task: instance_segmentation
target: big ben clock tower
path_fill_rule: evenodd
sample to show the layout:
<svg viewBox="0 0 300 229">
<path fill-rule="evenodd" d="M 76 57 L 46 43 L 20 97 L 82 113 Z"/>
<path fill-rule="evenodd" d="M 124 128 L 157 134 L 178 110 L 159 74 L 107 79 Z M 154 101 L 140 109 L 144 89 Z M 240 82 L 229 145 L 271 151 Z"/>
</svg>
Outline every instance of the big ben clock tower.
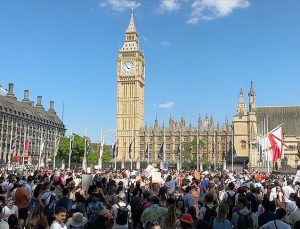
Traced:
<svg viewBox="0 0 300 229">
<path fill-rule="evenodd" d="M 139 130 L 144 126 L 144 96 L 145 74 L 145 65 L 144 56 L 139 46 L 139 39 L 134 22 L 134 12 L 132 8 L 130 22 L 125 34 L 125 41 L 118 54 L 117 67 L 117 127 L 118 151 L 118 160 L 129 160 L 129 149 L 130 143 L 132 151 L 131 155 L 132 159 L 138 159 L 140 155 L 140 149 Z"/>
</svg>

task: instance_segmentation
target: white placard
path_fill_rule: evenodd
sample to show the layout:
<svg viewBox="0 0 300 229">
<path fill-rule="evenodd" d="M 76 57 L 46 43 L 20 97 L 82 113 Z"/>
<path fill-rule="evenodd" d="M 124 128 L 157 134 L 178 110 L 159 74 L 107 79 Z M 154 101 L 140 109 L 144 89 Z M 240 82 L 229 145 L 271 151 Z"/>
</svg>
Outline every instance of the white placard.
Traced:
<svg viewBox="0 0 300 229">
<path fill-rule="evenodd" d="M 93 184 L 92 178 L 93 179 L 91 174 L 82 174 L 82 188 L 84 191 L 88 191 L 89 187 Z"/>
</svg>

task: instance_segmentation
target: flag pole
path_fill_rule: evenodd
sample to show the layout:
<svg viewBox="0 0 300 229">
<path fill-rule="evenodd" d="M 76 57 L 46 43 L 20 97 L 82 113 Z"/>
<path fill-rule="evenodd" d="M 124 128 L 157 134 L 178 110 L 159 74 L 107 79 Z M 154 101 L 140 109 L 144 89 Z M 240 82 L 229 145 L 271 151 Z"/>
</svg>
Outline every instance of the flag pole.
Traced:
<svg viewBox="0 0 300 229">
<path fill-rule="evenodd" d="M 231 151 L 232 156 L 231 154 L 232 158 L 232 161 L 231 164 L 232 162 L 231 167 L 233 173 L 234 171 L 234 161 L 233 163 L 234 159 L 234 126 L 232 123 L 232 144 L 231 149 L 232 153 Z"/>
<path fill-rule="evenodd" d="M 23 146 L 22 161 L 22 167 L 24 170 L 24 161 L 25 147 L 26 142 L 27 138 L 27 129 L 24 125 L 25 130 L 24 131 Z"/>
<path fill-rule="evenodd" d="M 163 164 L 167 163 L 166 162 L 166 158 L 165 145 L 165 128 L 164 126 L 163 135 L 163 155 L 164 153 L 163 158 Z"/>
<path fill-rule="evenodd" d="M 150 136 L 149 131 L 148 129 L 147 143 L 147 147 L 146 145 L 147 153 L 146 151 L 147 155 L 147 164 L 149 167 L 150 162 L 150 158 L 148 157 L 150 157 L 149 148 Z"/>
<path fill-rule="evenodd" d="M 85 172 L 86 168 L 86 159 L 87 161 L 86 154 L 86 132 L 85 130 L 84 143 L 84 156 L 82 166 L 82 168 Z"/>
<path fill-rule="evenodd" d="M 68 164 L 68 168 L 71 169 L 71 160 L 72 148 L 73 134 L 72 129 L 71 131 L 71 135 L 69 141 L 69 153 Z"/>
<path fill-rule="evenodd" d="M 217 162 L 216 147 L 216 132 L 214 127 L 213 130 L 213 148 L 214 162 L 214 170 L 217 170 Z"/>
<path fill-rule="evenodd" d="M 200 168 L 199 167 L 199 129 L 198 128 L 200 127 L 197 127 L 197 134 L 196 139 L 197 137 L 196 141 L 197 139 L 196 148 L 196 154 L 197 160 L 196 158 L 197 163 L 196 161 L 197 165 L 197 170 L 198 172 Z"/>
<path fill-rule="evenodd" d="M 12 145 L 12 141 L 13 127 L 13 118 L 11 124 L 10 139 L 10 146 L 8 154 L 8 164 L 10 167 L 11 163 L 11 152 L 12 148 L 11 150 Z"/>
<path fill-rule="evenodd" d="M 130 153 L 130 160 L 131 164 L 130 171 L 132 171 L 133 167 L 132 153 L 131 151 Z M 129 147 L 132 147 L 132 143 L 133 143 L 134 139 L 131 139 L 131 143 L 130 144 L 131 146 Z M 132 148 L 128 150 L 131 150 L 132 152 L 132 149 Z M 133 135 L 133 132 L 132 133 Z M 131 137 L 132 137 L 132 136 L 131 135 Z"/>
<path fill-rule="evenodd" d="M 116 149 L 113 150 L 116 151 L 112 153 L 114 153 L 114 166 L 116 172 L 117 170 L 117 160 Z M 115 148 L 117 147 L 116 145 Z M 116 144 L 116 143 L 115 142 L 115 144 Z"/>
<path fill-rule="evenodd" d="M 269 162 L 270 158 L 268 157 L 270 157 L 269 152 L 269 150 L 267 150 L 267 165 L 268 175 L 270 172 L 270 163 Z M 268 115 L 267 114 L 266 121 L 266 133 L 268 133 Z M 268 139 L 268 134 L 266 135 L 266 139 Z M 267 147 L 269 148 L 268 144 L 268 140 L 267 143 Z"/>
<path fill-rule="evenodd" d="M 102 127 L 100 130 L 100 142 L 99 149 L 99 153 L 98 158 L 99 156 L 98 161 L 98 170 L 101 170 L 102 168 L 102 161 L 103 147 L 104 143 L 103 145 L 103 136 Z"/>
</svg>

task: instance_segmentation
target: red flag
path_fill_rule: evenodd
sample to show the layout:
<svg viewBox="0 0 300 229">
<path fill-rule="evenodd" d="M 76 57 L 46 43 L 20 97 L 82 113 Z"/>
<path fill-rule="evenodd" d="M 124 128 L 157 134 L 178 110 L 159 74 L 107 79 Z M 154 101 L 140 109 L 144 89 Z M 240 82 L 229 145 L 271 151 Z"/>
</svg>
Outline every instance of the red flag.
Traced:
<svg viewBox="0 0 300 229">
<path fill-rule="evenodd" d="M 268 137 L 270 144 L 270 148 L 272 149 L 273 155 L 273 161 L 275 161 L 279 159 L 283 159 L 284 158 L 283 147 L 283 140 L 282 125 L 280 125 L 269 133 Z"/>
<path fill-rule="evenodd" d="M 30 140 L 28 139 L 26 139 L 24 143 L 23 151 L 24 157 L 28 157 L 28 153 L 30 144 Z"/>
</svg>

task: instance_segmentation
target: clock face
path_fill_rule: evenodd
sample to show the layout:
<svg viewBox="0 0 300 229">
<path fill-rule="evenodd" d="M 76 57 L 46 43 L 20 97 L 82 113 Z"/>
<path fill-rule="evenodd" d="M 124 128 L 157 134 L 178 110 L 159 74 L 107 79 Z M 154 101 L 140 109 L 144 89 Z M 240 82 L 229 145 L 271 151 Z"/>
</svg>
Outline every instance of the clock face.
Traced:
<svg viewBox="0 0 300 229">
<path fill-rule="evenodd" d="M 127 61 L 123 63 L 122 68 L 122 73 L 126 74 L 130 74 L 133 73 L 134 69 L 134 65 L 131 61 Z"/>
</svg>

